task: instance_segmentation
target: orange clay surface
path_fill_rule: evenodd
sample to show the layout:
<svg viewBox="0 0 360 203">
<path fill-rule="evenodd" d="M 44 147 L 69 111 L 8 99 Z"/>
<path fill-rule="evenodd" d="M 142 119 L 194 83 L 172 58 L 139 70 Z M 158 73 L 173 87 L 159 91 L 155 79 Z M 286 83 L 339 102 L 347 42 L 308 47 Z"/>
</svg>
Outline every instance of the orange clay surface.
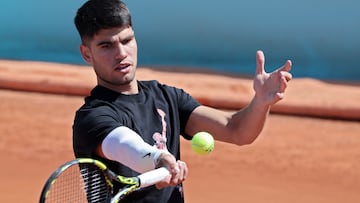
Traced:
<svg viewBox="0 0 360 203">
<path fill-rule="evenodd" d="M 189 141 L 182 140 L 182 160 L 188 163 L 189 175 L 185 183 L 185 198 L 188 203 L 250 202 L 255 203 L 351 203 L 360 202 L 360 86 L 355 84 L 334 84 L 307 78 L 299 80 L 295 77 L 291 82 L 286 94 L 286 98 L 274 106 L 262 133 L 254 144 L 242 147 L 216 142 L 214 151 L 209 155 L 203 157 L 192 152 Z M 38 202 L 42 186 L 54 169 L 64 162 L 73 159 L 71 137 L 71 128 L 75 110 L 82 104 L 83 98 L 96 82 L 91 68 L 57 64 L 33 62 L 0 61 L 0 158 L 1 162 L 0 173 L 0 202 Z M 179 86 L 192 94 L 204 104 L 225 109 L 242 108 L 252 97 L 251 80 L 243 77 L 232 77 L 210 73 L 201 73 L 181 71 L 160 71 L 156 69 L 141 68 L 138 72 L 138 79 L 156 79 L 167 84 Z"/>
</svg>

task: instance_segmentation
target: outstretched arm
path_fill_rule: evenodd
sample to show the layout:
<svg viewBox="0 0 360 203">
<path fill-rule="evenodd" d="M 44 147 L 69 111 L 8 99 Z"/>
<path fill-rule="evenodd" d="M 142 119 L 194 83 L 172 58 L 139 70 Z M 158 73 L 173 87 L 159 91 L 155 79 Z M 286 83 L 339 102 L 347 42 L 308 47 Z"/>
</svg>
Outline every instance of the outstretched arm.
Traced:
<svg viewBox="0 0 360 203">
<path fill-rule="evenodd" d="M 125 165 L 140 173 L 142 173 L 160 167 L 166 167 L 170 171 L 171 175 L 156 185 L 159 188 L 170 186 L 174 186 L 184 181 L 187 175 L 187 167 L 185 163 L 179 160 L 176 160 L 175 157 L 165 150 L 160 150 L 155 147 L 148 144 L 134 131 L 124 126 L 120 126 L 111 131 L 105 138 L 102 143 L 97 147 L 96 152 L 98 155 L 104 158 L 116 161 Z"/>
<path fill-rule="evenodd" d="M 186 128 L 186 132 L 191 135 L 199 131 L 206 131 L 212 134 L 216 140 L 227 142 L 239 145 L 250 144 L 256 139 L 262 130 L 271 106 L 283 98 L 286 87 L 288 82 L 292 77 L 289 72 L 292 65 L 289 59 L 283 66 L 271 73 L 266 73 L 264 68 L 265 58 L 262 51 L 257 51 L 256 56 L 256 72 L 253 83 L 253 87 L 255 91 L 255 95 L 249 104 L 238 112 L 233 113 L 221 111 L 216 109 L 204 106 L 200 106 L 194 110 L 189 119 Z"/>
</svg>

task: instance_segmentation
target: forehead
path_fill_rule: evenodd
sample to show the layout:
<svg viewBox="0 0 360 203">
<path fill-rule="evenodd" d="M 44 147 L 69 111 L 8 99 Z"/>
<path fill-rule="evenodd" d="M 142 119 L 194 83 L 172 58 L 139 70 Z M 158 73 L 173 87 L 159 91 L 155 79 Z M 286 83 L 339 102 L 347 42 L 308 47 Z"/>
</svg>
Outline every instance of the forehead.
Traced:
<svg viewBox="0 0 360 203">
<path fill-rule="evenodd" d="M 107 29 L 103 29 L 99 31 L 99 32 L 94 35 L 94 38 L 111 37 L 116 37 L 114 36 L 121 37 L 126 37 L 134 34 L 134 32 L 131 26 L 128 26 L 124 27 L 118 27 Z"/>
<path fill-rule="evenodd" d="M 96 44 L 103 41 L 110 41 L 119 40 L 130 37 L 134 36 L 134 32 L 131 26 L 126 26 L 124 27 L 118 27 L 107 29 L 102 29 L 95 34 L 92 38 L 88 40 L 88 43 L 94 43 Z"/>
</svg>

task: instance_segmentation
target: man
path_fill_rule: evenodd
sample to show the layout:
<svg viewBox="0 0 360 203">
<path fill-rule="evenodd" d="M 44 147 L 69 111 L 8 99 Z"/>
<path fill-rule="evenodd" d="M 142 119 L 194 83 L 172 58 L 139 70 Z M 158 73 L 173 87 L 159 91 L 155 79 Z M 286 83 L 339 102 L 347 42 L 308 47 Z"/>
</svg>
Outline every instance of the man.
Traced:
<svg viewBox="0 0 360 203">
<path fill-rule="evenodd" d="M 76 157 L 90 157 L 98 159 L 104 162 L 113 170 L 122 175 L 131 176 L 162 166 L 167 167 L 171 175 L 156 186 L 142 189 L 128 196 L 124 202 L 168 202 L 175 203 L 184 201 L 182 183 L 186 178 L 188 171 L 186 163 L 180 160 L 180 135 L 189 140 L 198 131 L 206 131 L 212 134 L 216 140 L 241 145 L 250 144 L 256 139 L 262 130 L 270 109 L 271 105 L 282 99 L 288 82 L 292 77 L 289 72 L 291 68 L 291 61 L 287 61 L 284 66 L 271 73 L 266 73 L 264 69 L 264 55 L 260 50 L 256 54 L 257 65 L 255 78 L 253 82 L 255 94 L 250 103 L 243 109 L 235 113 L 229 113 L 201 105 L 187 93 L 181 89 L 161 84 L 156 81 L 138 81 L 136 77 L 137 59 L 137 45 L 129 10 L 120 0 L 90 0 L 79 9 L 75 18 L 75 24 L 82 40 L 80 51 L 83 58 L 86 62 L 92 65 L 97 77 L 97 85 L 85 100 L 85 104 L 76 112 L 73 128 L 73 144 Z"/>
</svg>

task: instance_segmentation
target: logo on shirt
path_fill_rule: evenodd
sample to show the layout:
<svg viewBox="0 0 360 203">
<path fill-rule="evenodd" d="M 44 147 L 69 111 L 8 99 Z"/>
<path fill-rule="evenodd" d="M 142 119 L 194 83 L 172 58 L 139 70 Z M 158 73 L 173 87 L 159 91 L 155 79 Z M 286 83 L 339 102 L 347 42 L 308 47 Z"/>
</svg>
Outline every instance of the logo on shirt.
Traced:
<svg viewBox="0 0 360 203">
<path fill-rule="evenodd" d="M 154 146 L 158 148 L 158 149 L 167 150 L 166 141 L 167 143 L 166 130 L 166 124 L 167 126 L 165 119 L 165 115 L 166 115 L 164 111 L 160 109 L 157 109 L 157 111 L 161 118 L 162 126 L 162 131 L 161 133 L 157 132 L 156 131 L 153 135 L 153 140 L 154 138 L 155 142 Z"/>
<path fill-rule="evenodd" d="M 152 157 L 151 156 L 151 153 L 150 152 L 146 154 L 141 158 L 149 157 L 148 158 Z"/>
</svg>

